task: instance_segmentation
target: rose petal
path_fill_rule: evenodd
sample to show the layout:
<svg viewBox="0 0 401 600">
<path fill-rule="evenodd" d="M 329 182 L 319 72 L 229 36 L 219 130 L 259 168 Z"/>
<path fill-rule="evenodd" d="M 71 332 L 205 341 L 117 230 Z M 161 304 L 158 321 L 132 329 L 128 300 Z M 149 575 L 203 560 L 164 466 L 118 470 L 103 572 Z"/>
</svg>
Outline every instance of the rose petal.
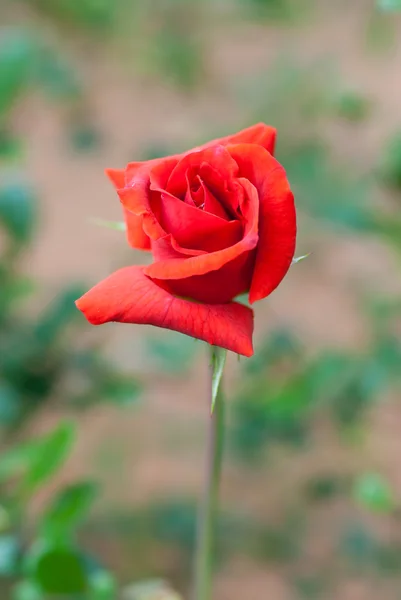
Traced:
<svg viewBox="0 0 401 600">
<path fill-rule="evenodd" d="M 108 177 L 116 189 L 117 189 L 121 188 L 125 186 L 125 170 L 113 169 L 105 169 L 105 172 Z"/>
<path fill-rule="evenodd" d="M 177 162 L 175 158 L 168 158 L 161 160 L 148 161 L 147 163 L 140 163 L 141 166 L 136 169 L 131 181 L 130 185 L 118 190 L 119 197 L 125 209 L 137 216 L 141 216 L 145 233 L 152 239 L 157 239 L 166 235 L 152 211 L 150 200 L 152 195 L 151 184 L 151 174 L 154 167 L 155 172 L 154 174 L 155 186 L 159 185 L 165 187 L 166 179 Z"/>
<path fill-rule="evenodd" d="M 127 240 L 131 247 L 142 250 L 151 250 L 151 240 L 145 232 L 143 228 L 143 218 L 135 215 L 124 209 L 123 212 L 126 225 L 126 232 Z"/>
<path fill-rule="evenodd" d="M 201 181 L 202 191 L 203 189 L 204 203 L 204 211 L 208 212 L 226 220 L 230 219 L 223 205 L 218 201 L 214 195 L 207 186 L 204 181 Z"/>
<path fill-rule="evenodd" d="M 186 190 L 186 174 L 189 169 L 200 168 L 204 163 L 212 165 L 221 175 L 226 181 L 230 181 L 238 173 L 238 167 L 225 148 L 217 145 L 206 149 L 188 153 L 181 158 L 173 169 L 165 186 L 159 184 L 157 187 L 167 191 L 177 197 L 184 197 Z M 155 189 L 154 181 L 152 179 L 152 189 Z M 152 176 L 158 169 L 152 169 Z"/>
<path fill-rule="evenodd" d="M 150 207 L 150 193 L 148 187 L 148 174 L 142 179 L 138 178 L 132 187 L 126 187 L 118 190 L 119 197 L 124 209 L 130 213 L 142 219 L 144 232 L 152 239 L 157 239 L 166 235 L 166 233 L 158 222 Z"/>
<path fill-rule="evenodd" d="M 199 256 L 194 256 L 186 258 L 174 258 L 162 260 L 157 253 L 157 242 L 152 242 L 152 248 L 156 261 L 143 269 L 146 274 L 154 279 L 164 280 L 165 279 L 182 279 L 206 274 L 212 271 L 216 271 L 228 263 L 236 259 L 244 253 L 250 252 L 257 246 L 258 240 L 258 223 L 259 205 L 256 190 L 253 190 L 253 193 L 247 194 L 243 197 L 241 204 L 245 226 L 243 238 L 233 245 L 220 250 Z M 244 190 L 240 180 L 238 180 L 238 185 Z M 248 192 L 252 187 L 250 183 L 247 190 Z"/>
<path fill-rule="evenodd" d="M 272 154 L 274 154 L 276 137 L 276 129 L 263 123 L 258 123 L 235 134 L 214 140 L 203 145 L 200 148 L 204 149 L 217 144 L 226 146 L 227 145 L 243 143 L 247 143 L 260 145 L 270 152 Z"/>
<path fill-rule="evenodd" d="M 217 304 L 231 302 L 235 297 L 248 291 L 250 287 L 251 283 L 256 253 L 256 250 L 244 253 L 234 260 L 226 264 L 220 269 L 216 271 L 212 271 L 203 275 L 176 280 L 169 280 L 168 285 L 170 290 L 177 295 L 205 303 Z"/>
<path fill-rule="evenodd" d="M 114 273 L 90 290 L 76 302 L 78 309 L 82 311 L 90 323 L 98 325 L 111 321 L 126 323 L 148 324 L 177 331 L 202 340 L 212 345 L 216 345 L 246 356 L 252 356 L 253 310 L 238 303 L 219 304 L 211 305 L 194 303 L 174 296 L 164 289 L 160 287 L 145 275 L 141 267 L 133 266 L 121 269 Z"/>
<path fill-rule="evenodd" d="M 291 264 L 295 252 L 296 234 L 296 216 L 294 200 L 284 169 L 272 155 L 260 146 L 248 144 L 242 144 L 228 147 L 230 153 L 239 165 L 241 176 L 252 182 L 258 191 L 260 205 L 259 228 L 259 242 L 253 278 L 249 297 L 251 303 L 266 297 L 277 287 L 286 274 Z"/>
<path fill-rule="evenodd" d="M 229 219 L 238 219 L 238 208 L 242 201 L 243 195 L 243 188 L 238 182 L 237 178 L 227 178 L 224 173 L 218 170 L 212 165 L 207 163 L 203 163 L 200 168 L 200 176 L 207 187 L 215 197 L 219 199 L 220 204 L 227 215 Z"/>
<path fill-rule="evenodd" d="M 138 171 L 145 169 L 149 172 L 160 165 L 162 170 L 166 168 L 169 164 L 174 164 L 177 162 L 181 155 L 172 155 L 164 157 L 140 162 L 131 162 L 127 164 L 125 171 L 125 185 L 128 186 L 132 185 L 132 183 Z"/>
<path fill-rule="evenodd" d="M 152 203 L 153 213 L 157 216 L 158 221 L 164 230 L 173 236 L 181 247 L 212 252 L 234 245 L 241 239 L 243 227 L 241 221 L 228 221 L 190 205 L 166 193 L 162 193 L 158 195 L 155 194 Z"/>
<path fill-rule="evenodd" d="M 124 171 L 125 175 L 125 185 L 130 185 L 133 178 L 138 170 L 145 166 L 152 168 L 169 159 L 173 159 L 178 160 L 188 154 L 218 145 L 225 146 L 230 144 L 247 143 L 251 143 L 260 145 L 267 149 L 272 154 L 274 154 L 276 135 L 276 129 L 263 123 L 259 123 L 244 129 L 237 133 L 210 141 L 202 145 L 192 149 L 187 152 L 166 157 L 158 158 L 147 161 L 128 163 Z"/>
<path fill-rule="evenodd" d="M 229 217 L 225 209 L 212 193 L 205 183 L 197 173 L 195 173 L 195 177 L 192 169 L 188 169 L 186 175 L 187 188 L 184 201 L 192 206 L 198 207 L 205 211 L 229 221 Z"/>
<path fill-rule="evenodd" d="M 124 218 L 126 226 L 126 234 L 127 240 L 131 247 L 143 250 L 150 250 L 151 245 L 149 237 L 146 234 L 143 229 L 143 218 L 135 215 L 123 207 Z M 125 183 L 125 173 L 123 170 L 111 169 L 106 169 L 106 174 L 117 190 L 124 187 Z"/>
</svg>

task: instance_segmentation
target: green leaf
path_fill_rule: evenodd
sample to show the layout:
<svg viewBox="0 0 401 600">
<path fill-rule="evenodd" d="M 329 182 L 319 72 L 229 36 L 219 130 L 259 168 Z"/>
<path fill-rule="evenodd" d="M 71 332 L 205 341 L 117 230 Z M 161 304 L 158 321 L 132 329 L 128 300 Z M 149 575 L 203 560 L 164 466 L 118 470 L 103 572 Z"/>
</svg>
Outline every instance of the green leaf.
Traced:
<svg viewBox="0 0 401 600">
<path fill-rule="evenodd" d="M 0 42 L 0 122 L 19 98 L 21 92 L 29 81 L 34 46 L 28 34 L 25 32 L 16 28 L 9 28 L 8 30 L 4 29 L 1 33 Z"/>
<path fill-rule="evenodd" d="M 95 483 L 89 482 L 83 482 L 68 486 L 59 492 L 49 508 L 46 510 L 42 525 L 42 529 L 45 536 L 60 539 L 67 536 L 86 515 L 96 497 L 98 491 L 98 487 Z"/>
<path fill-rule="evenodd" d="M 0 532 L 3 531 L 7 530 L 10 528 L 12 519 L 9 513 L 9 510 L 0 504 Z"/>
<path fill-rule="evenodd" d="M 12 595 L 12 600 L 43 600 L 43 595 L 41 591 L 36 584 L 30 581 L 24 581 L 19 583 L 14 587 Z"/>
<path fill-rule="evenodd" d="M 15 181 L 11 181 L 0 187 L 0 220 L 12 238 L 19 243 L 25 243 L 29 241 L 36 221 L 36 199 L 31 189 L 22 182 Z"/>
<path fill-rule="evenodd" d="M 213 413 L 218 395 L 222 377 L 227 355 L 227 350 L 217 347 L 213 347 L 212 360 L 212 390 L 211 409 L 211 413 Z"/>
<path fill-rule="evenodd" d="M 75 305 L 75 300 L 81 296 L 84 292 L 84 288 L 76 285 L 72 285 L 56 296 L 39 318 L 34 331 L 35 338 L 42 344 L 47 346 L 55 342 L 56 338 L 64 332 L 66 327 L 76 319 L 79 315 Z"/>
<path fill-rule="evenodd" d="M 364 120 L 367 116 L 370 108 L 368 100 L 357 92 L 349 90 L 350 91 L 344 91 L 336 100 L 335 107 L 339 116 L 352 122 L 359 122 Z"/>
<path fill-rule="evenodd" d="M 401 11 L 401 0 L 378 0 L 377 5 L 379 9 L 386 12 L 397 11 Z"/>
<path fill-rule="evenodd" d="M 49 479 L 53 476 L 65 461 L 72 447 L 75 437 L 75 425 L 69 421 L 62 424 L 43 441 L 41 445 L 40 450 L 30 467 L 24 481 L 24 488 L 28 491 L 32 491 Z"/>
<path fill-rule="evenodd" d="M 0 577 L 9 577 L 14 576 L 17 574 L 20 555 L 20 546 L 17 537 L 13 535 L 2 535 L 0 538 Z"/>
<path fill-rule="evenodd" d="M 353 174 L 348 174 L 345 170 L 334 167 L 326 149 L 316 144 L 301 144 L 299 148 L 282 157 L 281 161 L 285 164 L 289 179 L 293 186 L 305 209 L 315 218 L 324 222 L 330 227 L 345 228 L 359 232 L 368 231 L 371 227 L 371 212 L 369 202 L 369 181 L 359 179 Z"/>
<path fill-rule="evenodd" d="M 71 0 L 35 0 L 40 9 L 58 20 L 61 25 L 69 24 L 95 30 L 97 29 L 106 30 L 112 25 L 115 17 L 115 13 L 119 3 L 114 0 L 82 0 L 79 2 L 71 2 Z"/>
<path fill-rule="evenodd" d="M 386 513 L 391 512 L 395 507 L 395 501 L 393 493 L 389 485 L 380 475 L 372 473 L 363 475 L 356 481 L 354 489 L 354 499 L 365 508 L 373 512 Z"/>
<path fill-rule="evenodd" d="M 11 134 L 6 128 L 2 129 L 0 127 L 0 160 L 4 161 L 10 164 L 22 159 L 23 151 L 22 149 L 23 145 L 21 140 Z"/>
<path fill-rule="evenodd" d="M 169 79 L 178 86 L 186 89 L 190 89 L 194 87 L 199 79 L 203 69 L 203 54 L 197 38 L 188 28 L 173 26 L 165 21 L 164 25 L 152 39 L 152 44 L 148 51 L 151 55 L 151 66 L 156 68 L 163 76 Z M 178 15 L 175 21 L 177 22 L 180 18 Z"/>
<path fill-rule="evenodd" d="M 141 384 L 131 376 L 126 376 L 111 372 L 108 374 L 106 373 L 103 380 L 101 372 L 99 375 L 99 379 L 98 383 L 100 392 L 106 399 L 108 401 L 116 405 L 124 407 L 131 406 L 135 404 L 142 390 Z"/>
<path fill-rule="evenodd" d="M 297 257 L 294 257 L 291 264 L 293 265 L 298 263 L 302 261 L 310 256 L 310 253 L 308 253 L 308 254 Z"/>
<path fill-rule="evenodd" d="M 91 218 L 91 223 L 98 226 L 107 228 L 119 231 L 124 231 L 126 230 L 126 226 L 124 222 L 118 222 L 105 220 L 98 218 Z"/>
<path fill-rule="evenodd" d="M 146 338 L 145 343 L 147 352 L 156 364 L 157 368 L 167 372 L 176 373 L 186 371 L 190 366 L 196 352 L 199 347 L 193 338 L 185 336 L 176 332 L 164 331 L 162 336 L 155 334 Z"/>
<path fill-rule="evenodd" d="M 22 487 L 27 492 L 31 492 L 39 485 L 43 483 L 51 477 L 62 464 L 68 455 L 72 445 L 75 435 L 75 428 L 73 424 L 69 422 L 64 422 L 54 431 L 36 440 L 19 445 L 4 453 L 0 458 L 0 483 L 3 483 L 12 478 L 23 476 Z"/>
<path fill-rule="evenodd" d="M 372 531 L 370 531 L 363 525 L 354 521 L 345 524 L 344 530 L 341 536 L 340 543 L 340 551 L 344 554 L 351 565 L 359 567 L 372 565 L 377 555 L 379 544 Z"/>
<path fill-rule="evenodd" d="M 115 579 L 109 572 L 102 570 L 98 570 L 89 577 L 89 589 L 88 600 L 114 600 L 117 596 L 117 587 Z"/>
<path fill-rule="evenodd" d="M 84 560 L 81 554 L 75 548 L 55 546 L 40 543 L 33 547 L 30 554 L 27 558 L 27 567 L 30 575 L 42 591 L 48 594 L 78 594 L 86 592 L 88 587 L 88 583 Z"/>
<path fill-rule="evenodd" d="M 78 122 L 71 126 L 70 134 L 72 147 L 78 152 L 90 152 L 96 149 L 101 143 L 101 137 L 99 132 L 93 124 L 87 123 L 82 123 Z"/>
<path fill-rule="evenodd" d="M 40 50 L 40 55 L 36 63 L 35 80 L 48 95 L 51 99 L 68 100 L 78 100 L 82 94 L 81 83 L 78 78 L 74 68 L 66 61 L 64 56 L 59 53 L 55 47 L 50 47 L 44 43 Z"/>
<path fill-rule="evenodd" d="M 17 392 L 14 387 L 9 385 L 5 382 L 0 381 L 0 423 L 8 426 L 13 424 L 19 419 L 21 406 L 19 394 Z"/>
<path fill-rule="evenodd" d="M 148 581 L 136 583 L 129 586 L 125 589 L 122 596 L 123 600 L 181 600 L 181 597 L 174 592 L 165 582 L 158 580 L 151 580 L 153 581 Z"/>
<path fill-rule="evenodd" d="M 25 471 L 26 471 L 39 454 L 41 450 L 40 445 L 41 441 L 37 440 L 36 441 L 19 445 L 3 453 L 0 459 L 0 483 L 4 483 L 8 480 L 20 476 Z"/>
<path fill-rule="evenodd" d="M 386 142 L 379 165 L 379 172 L 385 183 L 399 189 L 401 186 L 401 131 L 396 131 Z"/>
</svg>

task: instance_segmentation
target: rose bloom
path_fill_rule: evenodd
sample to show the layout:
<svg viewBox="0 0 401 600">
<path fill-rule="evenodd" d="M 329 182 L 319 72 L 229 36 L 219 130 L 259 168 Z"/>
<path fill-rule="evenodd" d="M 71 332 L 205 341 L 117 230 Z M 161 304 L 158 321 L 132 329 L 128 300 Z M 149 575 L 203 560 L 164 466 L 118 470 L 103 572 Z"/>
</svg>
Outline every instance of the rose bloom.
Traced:
<svg viewBox="0 0 401 600">
<path fill-rule="evenodd" d="M 252 356 L 253 310 L 233 299 L 248 292 L 250 304 L 268 296 L 280 283 L 290 267 L 294 255 L 296 236 L 296 216 L 293 196 L 284 169 L 273 156 L 276 132 L 272 127 L 258 124 L 234 135 L 213 141 L 182 154 L 143 162 L 130 162 L 124 170 L 108 170 L 107 174 L 116 188 L 123 208 L 128 242 L 132 247 L 153 252 L 153 263 L 146 266 L 131 266 L 120 269 L 99 283 L 76 302 L 90 323 L 97 325 L 112 321 L 126 323 L 149 324 L 177 331 L 246 356 Z"/>
</svg>

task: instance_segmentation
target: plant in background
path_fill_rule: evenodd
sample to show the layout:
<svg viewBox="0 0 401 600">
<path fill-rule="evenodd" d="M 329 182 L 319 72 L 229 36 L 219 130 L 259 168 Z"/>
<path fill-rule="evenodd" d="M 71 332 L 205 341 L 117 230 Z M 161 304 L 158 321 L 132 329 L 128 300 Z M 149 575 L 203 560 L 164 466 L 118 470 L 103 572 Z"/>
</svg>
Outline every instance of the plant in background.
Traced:
<svg viewBox="0 0 401 600">
<path fill-rule="evenodd" d="M 386 184 L 398 190 L 401 190 L 401 133 L 397 132 L 391 136 L 391 138 L 387 141 L 379 167 L 379 173 Z"/>
<path fill-rule="evenodd" d="M 101 354 L 98 348 L 89 345 L 71 346 L 71 335 L 78 325 L 73 300 L 80 291 L 80 286 L 72 285 L 63 291 L 36 316 L 28 308 L 37 286 L 35 281 L 21 273 L 20 261 L 35 240 L 38 229 L 38 201 L 35 190 L 25 176 L 21 159 L 23 155 L 23 143 L 13 134 L 12 115 L 24 92 L 33 86 L 46 90 L 53 97 L 74 102 L 82 94 L 72 71 L 59 61 L 59 55 L 45 51 L 45 45 L 27 31 L 10 28 L 0 32 L 0 280 L 0 427 L 9 432 L 22 424 L 51 398 L 83 408 L 100 399 L 124 404 L 136 399 L 140 388 L 138 381 L 118 372 Z M 75 389 L 71 391 L 71 381 L 75 382 Z M 78 393 L 76 384 L 79 380 Z"/>
<path fill-rule="evenodd" d="M 377 7 L 381 10 L 385 12 L 387 11 L 391 12 L 396 11 L 400 11 L 401 9 L 401 1 L 399 0 L 377 0 Z"/>
<path fill-rule="evenodd" d="M 321 415 L 341 437 L 357 446 L 371 407 L 399 380 L 401 354 L 397 324 L 400 303 L 398 298 L 394 303 L 377 303 L 367 315 L 372 325 L 371 343 L 362 351 L 324 351 L 321 356 L 307 357 L 307 348 L 285 330 L 273 331 L 241 372 L 241 386 L 233 401 L 233 430 L 229 432 L 233 447 L 246 459 L 246 474 L 258 468 L 257 460 L 270 448 L 269 459 L 278 460 L 273 448 L 296 449 L 295 460 L 312 446 L 315 457 L 321 457 L 320 446 L 315 446 L 314 434 L 321 429 Z M 386 584 L 400 572 L 400 549 L 396 541 L 381 543 L 372 528 L 352 513 L 353 504 L 381 514 L 381 519 L 390 514 L 392 531 L 398 531 L 397 508 L 391 487 L 369 465 L 351 487 L 346 477 L 332 472 L 323 465 L 324 472 L 305 477 L 300 488 L 281 499 L 284 516 L 267 531 L 258 522 L 253 525 L 260 538 L 252 540 L 249 555 L 267 564 L 288 566 L 284 582 L 292 584 L 295 598 L 325 598 L 338 595 L 335 582 L 344 578 L 344 559 L 348 578 L 384 577 Z M 332 114 L 354 121 L 365 117 L 367 106 L 362 96 L 323 89 L 318 75 L 309 69 L 284 69 L 281 64 L 252 86 L 244 104 L 244 120 L 267 119 L 280 127 L 280 161 L 286 165 L 288 177 L 300 204 L 320 231 L 331 229 L 379 237 L 401 252 L 401 223 L 396 210 L 383 211 L 371 202 L 369 193 L 373 179 L 347 165 L 336 166 L 321 133 Z M 14 372 L 11 387 L 0 368 L 0 392 L 3 420 L 11 424 L 26 388 L 37 390 L 35 398 L 26 396 L 29 406 L 41 406 L 42 370 L 52 383 L 44 400 L 53 396 L 80 404 L 95 402 L 108 392 L 102 390 L 102 377 L 108 368 L 98 351 L 70 351 L 66 343 L 76 338 L 70 300 L 80 291 L 72 289 L 49 309 L 40 328 L 40 339 L 54 339 L 40 356 L 40 367 L 34 378 L 29 368 L 39 349 L 33 316 L 20 327 L 20 308 L 26 316 L 28 300 L 35 286 L 20 274 L 19 258 L 22 252 L 4 244 L 1 238 L 2 264 L 10 260 L 0 277 L 6 284 L 0 292 L 1 315 L 6 315 L 20 353 L 27 339 L 30 350 Z M 80 108 L 80 83 L 65 57 L 54 50 L 37 53 L 37 41 L 25 34 L 0 53 L 0 157 L 7 160 L 7 172 L 1 171 L 0 213 L 3 227 L 0 236 L 15 229 L 22 240 L 27 226 L 24 218 L 35 205 L 33 189 L 10 165 L 15 166 L 23 151 L 22 141 L 14 136 L 9 118 L 16 101 L 7 100 L 11 90 L 18 98 L 34 85 L 39 85 L 53 98 L 67 98 L 72 101 L 71 121 L 77 120 L 71 136 L 75 148 L 91 148 L 98 138 L 86 126 L 88 112 Z M 152 60 L 164 77 L 178 81 L 183 88 L 196 83 L 204 57 L 197 42 L 198 22 L 195 18 L 187 29 L 181 26 L 186 17 L 175 19 L 182 1 L 155 0 L 146 6 L 165 6 L 164 15 L 150 37 Z M 139 551 L 130 564 L 137 566 L 146 551 L 152 555 L 143 574 L 166 567 L 157 563 L 160 538 L 164 541 L 169 557 L 173 541 L 181 546 L 178 582 L 186 582 L 187 558 L 192 547 L 195 517 L 194 506 L 167 503 L 149 510 L 156 547 L 149 551 L 142 525 L 131 532 Z M 106 33 L 115 25 L 115 11 L 119 2 L 83 0 L 79 5 L 63 0 L 26 0 L 54 18 L 56 27 L 77 25 Z M 302 556 L 297 571 L 296 559 L 309 540 L 299 541 L 299 520 L 308 522 L 304 500 L 310 504 L 310 525 L 317 527 L 321 503 L 327 503 L 337 527 L 332 536 L 336 546 L 329 555 L 329 564 L 306 564 Z M 201 346 L 176 334 L 148 341 L 159 367 L 177 372 L 189 350 Z M 243 0 L 241 5 L 256 8 L 252 13 L 291 20 L 301 3 L 290 0 Z M 389 49 L 397 20 L 390 12 L 397 9 L 397 0 L 378 0 L 374 32 Z M 163 583 L 153 582 L 124 590 L 124 600 L 152 600 L 175 595 Z M 397 139 L 385 153 L 379 171 L 383 183 L 397 188 Z M 38 590 L 33 570 L 15 575 L 28 578 L 18 586 L 18 600 L 37 600 Z M 105 387 L 123 401 L 131 399 L 130 378 L 120 380 L 111 378 Z M 15 538 L 9 544 L 6 536 L 0 540 L 0 557 L 15 556 Z M 144 21 L 130 19 L 123 13 L 131 38 L 133 27 L 140 31 Z M 108 575 L 98 571 L 97 584 L 108 593 Z M 55 352 L 63 364 L 55 369 L 57 377 L 50 376 Z M 342 498 L 347 503 L 336 522 L 335 509 Z M 256 472 L 259 482 L 274 461 L 263 463 L 263 472 Z M 161 139 L 162 152 L 152 149 L 146 159 L 166 153 Z M 9 521 L 9 514 L 0 508 L 0 520 Z M 0 340 L 13 341 L 0 327 Z M 240 549 L 245 549 L 244 532 L 240 532 Z M 123 521 L 121 535 L 131 531 Z M 34 228 L 24 243 L 27 250 Z M 280 473 L 280 482 L 285 479 L 284 468 Z M 50 334 L 53 325 L 60 333 Z M 325 531 L 327 518 L 319 528 Z M 298 503 L 289 507 L 294 496 Z M 12 42 L 12 35 L 1 38 Z M 74 382 L 80 381 L 78 393 Z"/>
<path fill-rule="evenodd" d="M 213 534 L 217 503 L 223 447 L 223 400 L 220 385 L 226 358 L 226 349 L 248 356 L 252 356 L 253 311 L 232 299 L 248 291 L 251 304 L 266 297 L 279 285 L 293 261 L 296 235 L 296 222 L 294 200 L 283 168 L 273 157 L 276 133 L 271 127 L 260 124 L 226 138 L 215 140 L 184 154 L 138 163 L 129 163 L 125 170 L 109 170 L 108 175 L 116 187 L 123 206 L 129 244 L 135 248 L 152 251 L 154 262 L 146 267 L 127 267 L 116 272 L 93 288 L 77 301 L 77 306 L 91 323 L 97 325 L 110 321 L 156 325 L 181 332 L 210 344 L 211 373 L 210 390 L 211 414 L 207 445 L 207 476 L 199 523 L 196 554 L 194 599 L 209 600 L 211 593 Z"/>
<path fill-rule="evenodd" d="M 312 441 L 316 421 L 324 415 L 342 436 L 352 433 L 365 420 L 370 409 L 378 402 L 384 393 L 398 388 L 400 384 L 399 367 L 401 360 L 401 342 L 394 333 L 397 319 L 401 313 L 400 308 L 392 311 L 385 303 L 374 303 L 377 315 L 372 314 L 372 344 L 363 353 L 325 350 L 316 357 L 305 360 L 306 350 L 287 330 L 274 330 L 253 358 L 248 363 L 242 379 L 242 385 L 233 402 L 234 415 L 231 437 L 234 450 L 248 460 L 259 460 L 266 450 L 278 445 L 285 445 L 297 451 L 303 448 L 307 449 Z"/>
<path fill-rule="evenodd" d="M 55 596 L 72 597 L 83 594 L 94 600 L 112 600 L 115 596 L 115 582 L 111 575 L 93 558 L 80 547 L 77 538 L 77 529 L 87 514 L 98 494 L 96 485 L 89 481 L 81 481 L 59 488 L 42 509 L 34 528 L 30 527 L 30 506 L 33 498 L 58 472 L 71 453 L 75 436 L 75 427 L 66 421 L 46 435 L 12 447 L 2 453 L 0 460 L 0 582 L 15 582 L 13 596 L 14 600 L 41 599 Z"/>
<path fill-rule="evenodd" d="M 81 410 L 100 400 L 124 404 L 134 402 L 141 388 L 138 380 L 120 372 L 103 357 L 99 349 L 87 343 L 78 347 L 71 345 L 72 334 L 79 326 L 73 301 L 81 288 L 75 284 L 63 291 L 38 315 L 32 315 L 26 309 L 36 288 L 35 282 L 20 273 L 19 262 L 21 254 L 29 249 L 37 219 L 37 202 L 30 189 L 18 179 L 13 183 L 9 182 L 0 188 L 0 224 L 4 237 L 4 247 L 0 255 L 0 271 L 2 284 L 0 290 L 0 426 L 9 431 L 22 424 L 48 401 L 53 400 Z M 26 316 L 19 316 L 23 308 Z"/>
<path fill-rule="evenodd" d="M 249 14 L 254 17 L 269 19 L 279 22 L 288 22 L 292 23 L 305 16 L 313 5 L 312 0 L 300 0 L 296 1 L 292 0 L 237 0 L 238 4 L 245 8 L 245 14 Z"/>
</svg>

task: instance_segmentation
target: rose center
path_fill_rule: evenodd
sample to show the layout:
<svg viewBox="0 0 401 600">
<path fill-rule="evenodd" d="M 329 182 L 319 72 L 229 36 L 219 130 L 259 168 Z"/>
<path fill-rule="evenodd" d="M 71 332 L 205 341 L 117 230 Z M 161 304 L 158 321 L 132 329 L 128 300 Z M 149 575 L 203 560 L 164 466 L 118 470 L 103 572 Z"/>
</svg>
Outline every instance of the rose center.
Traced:
<svg viewBox="0 0 401 600">
<path fill-rule="evenodd" d="M 186 177 L 187 186 L 185 194 L 182 199 L 185 203 L 204 211 L 208 212 L 225 220 L 231 220 L 224 206 L 211 190 L 207 183 L 196 168 L 191 167 L 187 170 Z"/>
</svg>

